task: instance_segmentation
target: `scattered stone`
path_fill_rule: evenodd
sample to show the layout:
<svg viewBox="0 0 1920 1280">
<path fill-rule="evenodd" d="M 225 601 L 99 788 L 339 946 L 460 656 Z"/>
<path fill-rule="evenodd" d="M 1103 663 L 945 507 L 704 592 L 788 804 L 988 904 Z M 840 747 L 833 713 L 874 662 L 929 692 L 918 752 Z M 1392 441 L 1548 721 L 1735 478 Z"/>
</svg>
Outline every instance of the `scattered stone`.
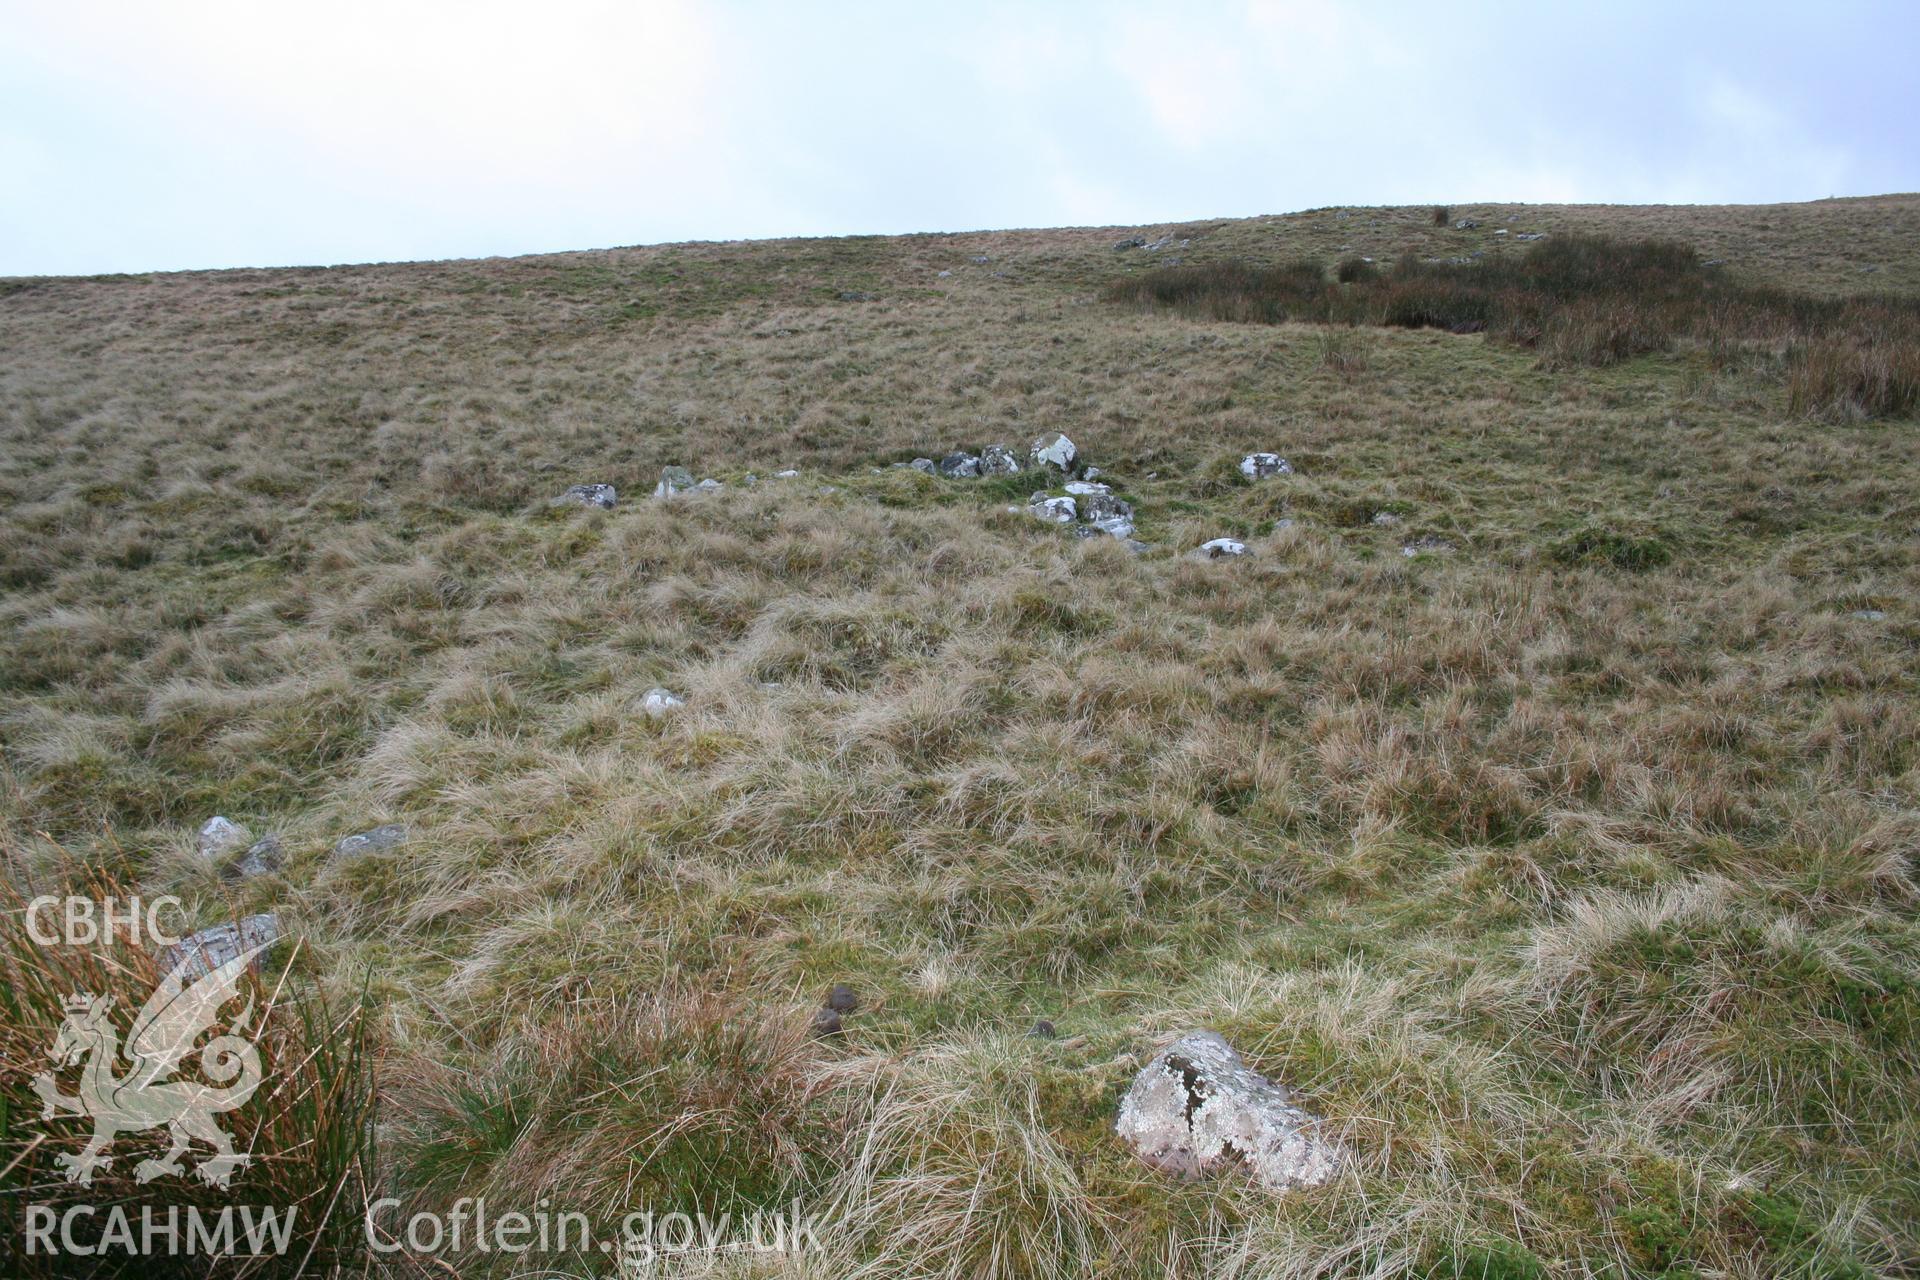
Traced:
<svg viewBox="0 0 1920 1280">
<path fill-rule="evenodd" d="M 1088 479 L 1067 481 L 1064 485 L 1065 490 L 1069 495 L 1082 496 L 1105 495 L 1112 493 L 1111 486 Z"/>
<path fill-rule="evenodd" d="M 210 859 L 217 858 L 235 849 L 243 847 L 252 839 L 246 827 L 234 823 L 224 816 L 216 815 L 208 820 L 197 832 L 197 847 L 201 856 Z"/>
<path fill-rule="evenodd" d="M 251 845 L 242 857 L 228 867 L 224 873 L 228 879 L 250 879 L 276 872 L 281 866 L 282 844 L 277 836 L 270 834 Z"/>
<path fill-rule="evenodd" d="M 869 292 L 857 290 L 844 290 L 839 295 L 840 300 L 848 302 L 870 302 L 876 300 L 876 295 Z"/>
<path fill-rule="evenodd" d="M 1122 1101 L 1115 1129 L 1140 1160 L 1160 1172 L 1191 1178 L 1237 1166 L 1245 1166 L 1260 1185 L 1274 1192 L 1325 1184 L 1339 1168 L 1343 1155 L 1338 1143 L 1315 1135 L 1316 1118 L 1294 1104 L 1289 1089 L 1248 1068 L 1238 1053 L 1217 1032 L 1201 1031 L 1185 1035 L 1162 1051 L 1139 1073 Z"/>
<path fill-rule="evenodd" d="M 1478 225 L 1477 221 L 1469 218 L 1463 218 L 1455 221 L 1454 225 L 1454 229 L 1461 230 L 1469 230 L 1476 229 Z"/>
<path fill-rule="evenodd" d="M 1116 519 L 1131 520 L 1133 513 L 1131 505 L 1107 491 L 1087 495 L 1080 503 L 1080 518 L 1092 523 Z"/>
<path fill-rule="evenodd" d="M 1049 1040 L 1055 1039 L 1057 1034 L 1054 1024 L 1046 1018 L 1042 1018 L 1035 1021 L 1027 1034 L 1031 1038 Z"/>
<path fill-rule="evenodd" d="M 612 484 L 594 483 L 572 485 L 555 501 L 556 505 L 570 503 L 602 509 L 612 509 L 617 503 L 617 490 Z"/>
<path fill-rule="evenodd" d="M 1884 611 L 1877 609 L 1864 609 L 1854 611 L 1852 616 L 1857 619 L 1868 621 L 1883 621 L 1887 616 Z"/>
<path fill-rule="evenodd" d="M 183 978 L 190 981 L 205 975 L 256 947 L 276 942 L 282 936 L 277 917 L 270 912 L 243 918 L 236 923 L 219 924 L 197 932 L 162 951 L 160 958 L 161 966 L 169 971 L 186 961 Z M 259 968 L 271 946 L 253 961 L 253 967 Z"/>
<path fill-rule="evenodd" d="M 1497 237 L 1505 236 L 1509 235 L 1509 230 L 1502 228 L 1493 230 L 1491 234 Z"/>
<path fill-rule="evenodd" d="M 935 475 L 937 470 L 936 465 L 931 459 L 922 457 L 914 459 L 906 465 L 911 469 L 929 475 Z"/>
<path fill-rule="evenodd" d="M 988 255 L 974 255 L 970 257 L 969 261 L 975 265 L 985 265 L 989 263 L 991 259 Z"/>
<path fill-rule="evenodd" d="M 1530 232 L 1532 233 L 1519 233 L 1514 238 L 1520 241 L 1536 241 L 1545 238 L 1546 233 Z"/>
<path fill-rule="evenodd" d="M 858 1008 L 859 998 L 849 985 L 843 983 L 833 985 L 822 1006 L 837 1013 L 851 1013 Z"/>
<path fill-rule="evenodd" d="M 942 270 L 937 273 L 937 278 L 943 279 L 950 278 L 952 274 L 951 270 Z"/>
<path fill-rule="evenodd" d="M 1116 252 L 1145 247 L 1148 243 L 1145 237 L 1139 236 L 1133 236 L 1121 240 L 1114 243 L 1113 248 Z"/>
<path fill-rule="evenodd" d="M 797 478 L 800 474 L 799 470 L 791 469 L 787 469 L 776 472 L 774 476 L 775 479 L 786 479 Z"/>
<path fill-rule="evenodd" d="M 1126 513 L 1090 519 L 1088 526 L 1115 538 L 1130 541 L 1135 529 L 1130 510 Z M 1134 550 L 1143 549 L 1144 544 L 1135 544 Z"/>
<path fill-rule="evenodd" d="M 1372 516 L 1371 523 L 1376 526 L 1387 527 L 1399 524 L 1399 515 L 1389 511 L 1379 511 Z"/>
<path fill-rule="evenodd" d="M 333 852 L 336 857 L 351 857 L 373 852 L 382 852 L 404 843 L 408 837 L 408 830 L 403 824 L 386 824 L 367 831 L 346 837 L 335 844 Z"/>
<path fill-rule="evenodd" d="M 945 456 L 937 465 L 939 474 L 948 478 L 975 478 L 981 474 L 981 461 L 979 457 L 960 451 L 956 451 Z"/>
<path fill-rule="evenodd" d="M 1102 473 L 1100 468 L 1093 466 L 1087 466 L 1082 473 L 1085 479 L 1090 481 L 1098 478 Z"/>
<path fill-rule="evenodd" d="M 694 484 L 693 476 L 686 468 L 679 466 L 669 466 L 664 468 L 654 491 L 654 498 L 669 498 L 693 488 Z"/>
<path fill-rule="evenodd" d="M 724 486 L 722 482 L 709 478 L 703 478 L 694 487 L 694 492 L 709 493 L 721 490 Z"/>
<path fill-rule="evenodd" d="M 843 1022 L 840 1014 L 831 1008 L 823 1007 L 814 1012 L 811 1025 L 811 1033 L 818 1038 L 831 1038 L 840 1036 L 843 1032 Z"/>
<path fill-rule="evenodd" d="M 1078 455 L 1077 448 L 1071 440 L 1061 432 L 1050 432 L 1036 439 L 1030 449 L 1030 462 L 1037 467 L 1050 466 L 1064 473 L 1070 473 L 1074 470 Z"/>
<path fill-rule="evenodd" d="M 1074 522 L 1077 517 L 1077 507 L 1074 497 L 1052 497 L 1043 492 L 1034 494 L 1028 509 L 1031 514 L 1054 523 L 1067 524 Z"/>
<path fill-rule="evenodd" d="M 1402 547 L 1403 556 L 1413 558 L 1421 554 L 1444 554 L 1453 551 L 1453 544 L 1447 540 L 1434 535 L 1425 535 Z"/>
<path fill-rule="evenodd" d="M 1293 475 L 1293 469 L 1287 459 L 1270 452 L 1255 452 L 1245 457 L 1238 466 L 1243 475 L 1250 479 L 1258 480 L 1278 475 Z"/>
<path fill-rule="evenodd" d="M 666 715 L 678 708 L 685 706 L 685 700 L 663 687 L 654 687 L 645 694 L 641 703 L 641 709 L 648 717 L 657 719 Z"/>
<path fill-rule="evenodd" d="M 998 475 L 1015 474 L 1021 471 L 1020 464 L 1011 450 L 1000 444 L 994 444 L 986 447 L 980 456 L 979 463 L 981 475 Z"/>
<path fill-rule="evenodd" d="M 1203 544 L 1192 553 L 1195 558 L 1207 560 L 1244 556 L 1249 552 L 1246 544 L 1234 539 L 1223 537 L 1211 540 Z"/>
</svg>

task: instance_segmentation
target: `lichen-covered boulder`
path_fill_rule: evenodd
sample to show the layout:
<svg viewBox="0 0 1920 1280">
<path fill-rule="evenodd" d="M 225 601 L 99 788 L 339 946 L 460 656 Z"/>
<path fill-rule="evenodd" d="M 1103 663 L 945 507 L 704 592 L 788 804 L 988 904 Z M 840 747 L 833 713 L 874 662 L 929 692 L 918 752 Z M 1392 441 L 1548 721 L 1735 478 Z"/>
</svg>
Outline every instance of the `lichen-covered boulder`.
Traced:
<svg viewBox="0 0 1920 1280">
<path fill-rule="evenodd" d="M 1064 473 L 1070 473 L 1074 470 L 1078 457 L 1077 448 L 1070 438 L 1059 432 L 1050 432 L 1036 439 L 1030 448 L 1030 462 L 1036 467 L 1049 467 Z"/>
<path fill-rule="evenodd" d="M 617 503 L 617 491 L 614 485 L 601 483 L 571 485 L 556 501 L 556 505 L 573 504 L 611 510 Z"/>
<path fill-rule="evenodd" d="M 1240 472 L 1249 479 L 1257 480 L 1279 475 L 1290 475 L 1294 472 L 1288 460 L 1275 453 L 1267 452 L 1256 452 L 1246 456 L 1239 465 Z"/>
<path fill-rule="evenodd" d="M 654 498 L 669 498 L 692 489 L 695 483 L 692 474 L 687 468 L 680 466 L 669 466 L 662 469 L 660 479 L 654 491 Z"/>
<path fill-rule="evenodd" d="M 944 456 L 937 465 L 939 474 L 948 478 L 973 478 L 981 475 L 981 461 L 979 457 L 961 451 L 957 451 Z"/>
<path fill-rule="evenodd" d="M 190 980 L 203 976 L 259 946 L 271 944 L 281 939 L 278 917 L 270 912 L 244 918 L 234 923 L 219 924 L 197 932 L 162 951 L 159 962 L 169 971 L 187 961 L 184 978 Z M 253 961 L 256 968 L 267 951 Z"/>
<path fill-rule="evenodd" d="M 1002 444 L 994 444 L 986 447 L 982 452 L 979 459 L 979 467 L 982 475 L 1005 475 L 1018 473 L 1022 470 L 1021 465 L 1011 450 Z"/>
<path fill-rule="evenodd" d="M 1115 1130 L 1143 1162 L 1162 1172 L 1190 1178 L 1237 1167 L 1246 1169 L 1260 1185 L 1275 1192 L 1326 1183 L 1339 1168 L 1343 1153 L 1338 1141 L 1319 1135 L 1317 1119 L 1294 1104 L 1289 1089 L 1248 1068 L 1239 1054 L 1215 1031 L 1199 1031 L 1185 1035 L 1163 1050 L 1138 1074 L 1122 1101 Z"/>
<path fill-rule="evenodd" d="M 408 834 L 407 828 L 401 824 L 386 824 L 367 831 L 346 837 L 336 843 L 333 852 L 336 857 L 351 857 L 373 852 L 380 852 L 394 848 L 406 841 Z"/>
<path fill-rule="evenodd" d="M 1195 558 L 1209 560 L 1238 557 L 1248 554 L 1248 548 L 1244 543 L 1234 539 L 1222 537 L 1211 540 L 1203 544 L 1192 553 Z"/>
<path fill-rule="evenodd" d="M 223 816 L 214 815 L 198 830 L 196 842 L 198 851 L 202 856 L 210 859 L 218 857 L 248 844 L 252 837 L 247 829 Z"/>
<path fill-rule="evenodd" d="M 937 466 L 933 460 L 919 456 L 907 464 L 909 468 L 924 474 L 933 475 L 937 473 Z"/>
</svg>

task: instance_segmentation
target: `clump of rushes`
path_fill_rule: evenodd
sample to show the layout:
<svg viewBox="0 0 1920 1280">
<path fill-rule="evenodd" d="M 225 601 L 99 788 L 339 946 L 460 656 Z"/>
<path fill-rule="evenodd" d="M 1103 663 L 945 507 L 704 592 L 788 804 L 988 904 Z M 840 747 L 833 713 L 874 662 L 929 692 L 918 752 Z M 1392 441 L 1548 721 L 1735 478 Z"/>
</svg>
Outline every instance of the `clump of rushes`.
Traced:
<svg viewBox="0 0 1920 1280">
<path fill-rule="evenodd" d="M 227 1020 L 254 1009 L 247 1035 L 259 1054 L 266 1075 L 249 1100 L 215 1120 L 249 1161 L 224 1188 L 205 1185 L 191 1169 L 213 1149 L 195 1142 L 183 1160 L 187 1172 L 139 1182 L 135 1167 L 167 1145 L 165 1130 L 120 1133 L 87 1187 L 68 1182 L 55 1158 L 80 1151 L 94 1131 L 90 1119 L 66 1114 L 44 1122 L 31 1079 L 49 1068 L 48 1053 L 66 1016 L 63 1000 L 76 992 L 110 997 L 109 1015 L 122 1035 L 165 976 L 152 955 L 122 934 L 92 946 L 36 943 L 22 923 L 30 896 L 49 891 L 124 905 L 138 897 L 137 882 L 123 872 L 95 869 L 29 895 L 19 883 L 0 879 L 0 1034 L 0 1168 L 0 1188 L 16 1206 L 29 1201 L 58 1215 L 75 1206 L 121 1205 L 137 1225 L 143 1208 L 162 1216 L 197 1209 L 210 1224 L 226 1205 L 267 1208 L 283 1215 L 285 1234 L 261 1237 L 276 1242 L 262 1257 L 133 1256 L 106 1249 L 89 1275 L 138 1277 L 293 1276 L 354 1267 L 365 1259 L 361 1214 L 374 1182 L 375 1057 L 367 1006 L 361 992 L 331 999 L 304 975 L 274 967 L 244 976 L 240 996 L 222 1012 Z M 62 1276 L 73 1258 L 13 1255 L 11 1276 Z M 197 1047 L 171 1079 L 197 1080 Z M 111 1066 L 117 1078 L 131 1070 L 124 1055 Z M 17 1245 L 22 1224 L 16 1219 L 6 1227 Z"/>
<path fill-rule="evenodd" d="M 1603 367 L 1690 341 L 1708 350 L 1716 367 L 1725 364 L 1731 343 L 1792 344 L 1789 402 L 1792 413 L 1844 418 L 1910 416 L 1920 395 L 1920 298 L 1871 295 L 1837 300 L 1742 284 L 1701 263 L 1693 248 L 1676 242 L 1566 233 L 1524 251 L 1467 260 L 1428 260 L 1415 251 L 1402 252 L 1388 273 L 1361 270 L 1369 265 L 1350 258 L 1335 268 L 1340 288 L 1309 262 L 1262 268 L 1231 261 L 1161 269 L 1109 285 L 1107 299 L 1215 319 L 1267 323 L 1368 324 L 1480 334 L 1539 351 L 1545 365 Z"/>
</svg>

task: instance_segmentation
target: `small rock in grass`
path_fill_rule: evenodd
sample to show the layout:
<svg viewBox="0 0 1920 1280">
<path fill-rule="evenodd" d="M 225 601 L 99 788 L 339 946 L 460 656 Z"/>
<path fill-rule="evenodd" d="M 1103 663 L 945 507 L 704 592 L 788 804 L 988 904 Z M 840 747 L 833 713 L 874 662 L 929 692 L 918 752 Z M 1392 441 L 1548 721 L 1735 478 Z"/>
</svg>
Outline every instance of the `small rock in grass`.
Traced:
<svg viewBox="0 0 1920 1280">
<path fill-rule="evenodd" d="M 669 498 L 692 489 L 694 485 L 693 475 L 685 467 L 677 466 L 664 467 L 654 492 L 655 498 Z"/>
<path fill-rule="evenodd" d="M 1100 468 L 1093 466 L 1089 466 L 1084 469 L 1082 474 L 1084 478 L 1089 481 L 1095 480 L 1104 473 Z"/>
<path fill-rule="evenodd" d="M 779 479 L 786 479 L 797 478 L 800 474 L 799 470 L 791 469 L 774 472 L 774 478 Z"/>
<path fill-rule="evenodd" d="M 724 488 L 722 482 L 709 478 L 703 478 L 694 487 L 694 492 L 707 493 L 715 492 Z"/>
<path fill-rule="evenodd" d="M 1203 544 L 1192 553 L 1195 558 L 1210 560 L 1243 556 L 1248 554 L 1248 548 L 1243 542 L 1230 538 L 1223 537 L 1211 540 Z"/>
<path fill-rule="evenodd" d="M 1242 1058 L 1217 1032 L 1199 1031 L 1183 1036 L 1158 1054 L 1137 1076 L 1122 1101 L 1115 1130 L 1141 1160 L 1158 1171 L 1188 1178 L 1243 1166 L 1262 1187 L 1274 1192 L 1324 1184 L 1338 1169 L 1344 1156 L 1339 1143 L 1316 1134 L 1317 1119 L 1294 1104 L 1289 1089 L 1248 1068 Z"/>
<path fill-rule="evenodd" d="M 1051 467 L 1064 473 L 1073 473 L 1078 456 L 1077 448 L 1070 438 L 1059 432 L 1050 432 L 1036 439 L 1030 448 L 1030 462 L 1037 467 Z"/>
<path fill-rule="evenodd" d="M 1243 475 L 1250 479 L 1263 479 L 1278 475 L 1290 475 L 1294 472 L 1288 460 L 1275 453 L 1267 452 L 1256 452 L 1246 456 L 1239 465 L 1239 469 Z"/>
<path fill-rule="evenodd" d="M 617 491 L 614 485 L 601 483 L 571 485 L 555 502 L 556 505 L 573 504 L 607 510 L 615 507 L 617 500 Z"/>
<path fill-rule="evenodd" d="M 1077 517 L 1076 501 L 1070 497 L 1051 497 L 1044 493 L 1035 493 L 1028 507 L 1029 512 L 1038 517 L 1055 523 L 1066 524 L 1072 523 Z"/>
<path fill-rule="evenodd" d="M 663 687 L 654 687 L 645 694 L 641 703 L 641 710 L 651 718 L 660 718 L 685 705 L 685 700 Z"/>
<path fill-rule="evenodd" d="M 1402 555 L 1410 559 L 1422 554 L 1443 554 L 1453 551 L 1453 546 L 1448 540 L 1432 535 L 1426 535 L 1402 547 Z"/>
<path fill-rule="evenodd" d="M 346 837 L 335 844 L 333 851 L 336 856 L 349 857 L 391 849 L 405 842 L 408 836 L 408 829 L 403 824 L 386 824 L 367 831 Z"/>
<path fill-rule="evenodd" d="M 818 1038 L 828 1038 L 840 1036 L 844 1030 L 841 1014 L 830 1008 L 822 1007 L 814 1013 L 811 1024 L 811 1033 Z"/>
<path fill-rule="evenodd" d="M 1854 611 L 1852 616 L 1857 619 L 1868 621 L 1883 621 L 1887 616 L 1884 611 L 1877 609 L 1863 609 Z"/>
<path fill-rule="evenodd" d="M 225 816 L 216 815 L 208 820 L 197 832 L 197 847 L 201 856 L 212 859 L 245 845 L 252 839 L 246 828 L 229 820 Z"/>
<path fill-rule="evenodd" d="M 944 456 L 937 465 L 939 474 L 948 478 L 975 478 L 981 474 L 980 460 L 977 456 L 957 451 Z"/>
<path fill-rule="evenodd" d="M 1015 474 L 1021 471 L 1021 466 L 1012 451 L 1002 444 L 994 444 L 986 447 L 982 452 L 979 459 L 980 472 L 984 475 L 1000 475 Z"/>
<path fill-rule="evenodd" d="M 855 1011 L 859 1004 L 858 996 L 849 985 L 843 983 L 832 986 L 822 1006 L 837 1013 L 849 1013 Z"/>
<path fill-rule="evenodd" d="M 1047 1040 L 1055 1039 L 1057 1034 L 1054 1024 L 1046 1018 L 1041 1018 L 1035 1021 L 1027 1034 L 1031 1038 Z"/>
<path fill-rule="evenodd" d="M 281 933 L 277 916 L 271 913 L 263 913 L 243 918 L 234 923 L 219 924 L 199 931 L 162 951 L 160 958 L 162 967 L 169 971 L 185 963 L 184 978 L 189 981 L 198 978 L 260 946 L 266 946 L 268 950 L 255 957 L 251 967 L 259 968 L 272 943 L 279 940 Z"/>
<path fill-rule="evenodd" d="M 922 457 L 917 457 L 907 464 L 909 468 L 922 473 L 930 475 L 936 474 L 937 470 L 936 464 L 930 459 Z"/>
<path fill-rule="evenodd" d="M 251 845 L 243 856 L 225 870 L 224 875 L 231 879 L 251 879 L 278 871 L 281 864 L 282 845 L 277 836 L 270 834 Z"/>
<path fill-rule="evenodd" d="M 1371 518 L 1371 523 L 1376 526 L 1386 527 L 1395 525 L 1399 523 L 1399 515 L 1389 511 L 1378 511 Z"/>
</svg>

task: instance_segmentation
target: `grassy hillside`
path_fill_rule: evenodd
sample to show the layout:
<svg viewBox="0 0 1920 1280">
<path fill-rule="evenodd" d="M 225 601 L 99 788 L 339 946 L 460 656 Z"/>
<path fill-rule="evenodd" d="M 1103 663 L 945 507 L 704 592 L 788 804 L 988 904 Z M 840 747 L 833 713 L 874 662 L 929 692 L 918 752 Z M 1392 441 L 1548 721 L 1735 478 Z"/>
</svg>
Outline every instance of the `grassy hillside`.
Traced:
<svg viewBox="0 0 1920 1280">
<path fill-rule="evenodd" d="M 1479 334 L 1206 320 L 1111 301 L 1111 287 L 1166 266 L 1521 254 L 1520 231 L 1679 239 L 1744 287 L 1920 295 L 1920 196 L 1762 207 L 1473 206 L 1338 210 L 1178 226 L 662 246 L 508 260 L 0 282 L 0 799 L 11 879 L 35 886 L 124 860 L 147 892 L 179 893 L 203 922 L 274 908 L 306 938 L 298 969 L 378 1002 L 382 1178 L 417 1203 L 545 1196 L 612 1219 L 631 1208 L 824 1205 L 827 1253 L 805 1275 L 1852 1276 L 1920 1267 L 1920 757 L 1920 454 L 1911 417 L 1855 422 L 1789 414 L 1782 343 L 1681 343 L 1603 367 L 1565 366 Z M 1178 1185 L 1135 1164 L 1110 1132 L 1118 1095 L 1159 1041 L 1212 1026 L 1342 1132 L 1357 1158 L 1333 1186 L 1276 1199 L 1234 1180 Z M 1024 513 L 1031 478 L 941 480 L 888 464 L 1063 430 L 1134 506 L 1147 552 L 1073 537 Z M 235 884 L 194 852 L 194 828 L 216 812 L 285 841 L 282 873 Z M 844 981 L 862 997 L 838 1039 L 805 1034 L 821 993 Z M 646 494 L 668 463 L 727 482 L 722 493 L 654 502 Z M 342 861 L 332 843 L 385 821 L 410 828 L 399 848 Z M 570 483 L 618 485 L 612 512 L 548 505 Z M 1256 448 L 1287 456 L 1296 474 L 1247 484 L 1234 464 Z M 1249 542 L 1244 560 L 1201 564 L 1184 553 L 1223 534 Z M 638 708 L 654 685 L 688 700 L 657 720 Z"/>
</svg>

